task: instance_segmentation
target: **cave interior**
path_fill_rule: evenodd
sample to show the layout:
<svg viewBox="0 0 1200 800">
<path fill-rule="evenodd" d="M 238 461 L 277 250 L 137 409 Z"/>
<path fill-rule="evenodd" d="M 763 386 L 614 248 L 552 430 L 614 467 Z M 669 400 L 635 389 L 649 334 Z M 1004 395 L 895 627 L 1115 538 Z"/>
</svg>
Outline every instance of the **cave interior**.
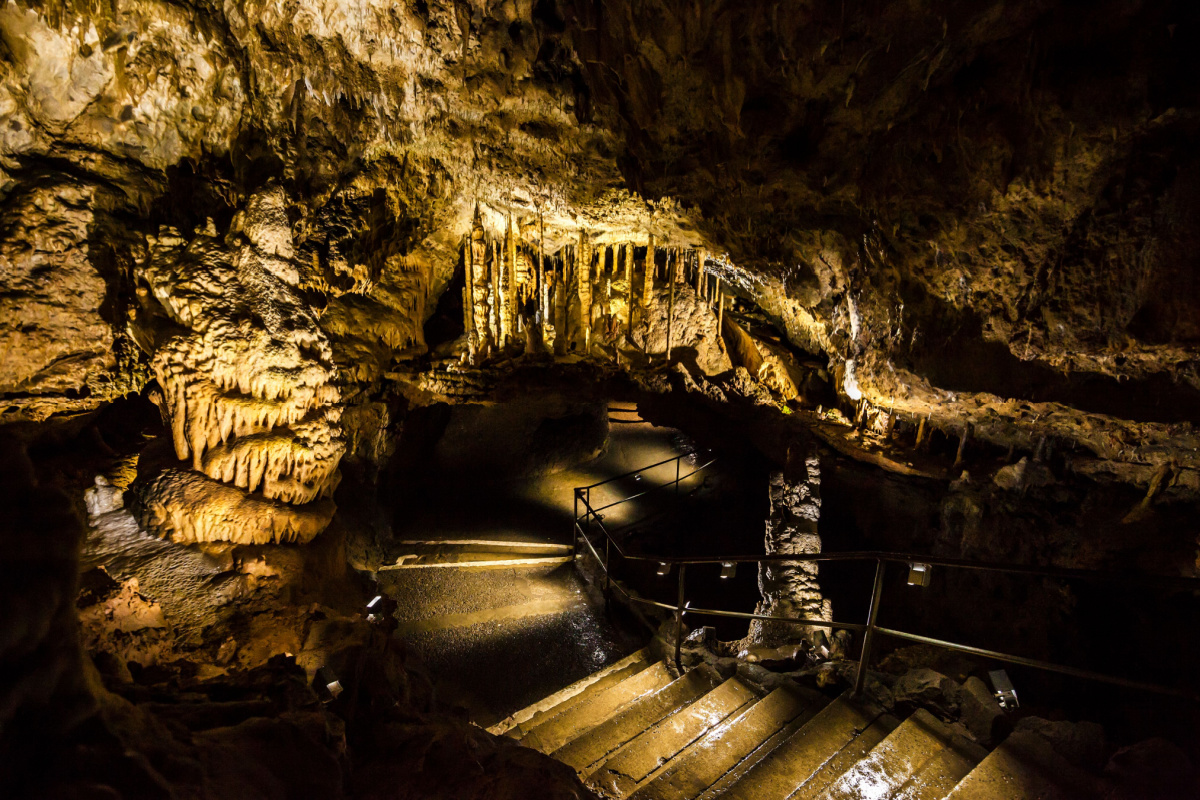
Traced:
<svg viewBox="0 0 1200 800">
<path fill-rule="evenodd" d="M 8 0 L 0 14 L 0 524 L 0 796 L 18 798 L 343 799 L 692 798 L 1200 798 L 1200 26 L 1200 7 L 1187 0 L 876 0 L 858 3 L 698 0 Z"/>
</svg>

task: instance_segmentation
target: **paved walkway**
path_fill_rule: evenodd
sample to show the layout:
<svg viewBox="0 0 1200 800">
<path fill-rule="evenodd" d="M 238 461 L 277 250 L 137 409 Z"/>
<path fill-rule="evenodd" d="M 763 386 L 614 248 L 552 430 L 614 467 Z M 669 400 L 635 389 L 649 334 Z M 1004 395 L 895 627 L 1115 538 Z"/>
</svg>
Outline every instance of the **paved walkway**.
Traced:
<svg viewBox="0 0 1200 800">
<path fill-rule="evenodd" d="M 475 722 L 485 726 L 524 706 L 629 654 L 644 644 L 644 634 L 619 631 L 587 589 L 571 562 L 535 565 L 383 570 L 378 574 L 385 589 L 399 602 L 400 634 L 447 699 L 467 708 Z M 418 509 L 407 509 L 395 527 L 395 540 L 429 542 L 498 541 L 567 544 L 571 539 L 574 487 L 594 483 L 693 450 L 691 442 L 679 431 L 639 422 L 613 422 L 609 447 L 600 459 L 549 475 L 473 488 L 469 492 L 447 485 L 425 498 Z M 651 484 L 675 479 L 675 466 L 671 464 L 594 491 L 593 505 L 599 506 Z M 610 511 L 608 520 L 618 527 L 648 515 L 661 501 L 657 495 Z M 636 415 L 615 410 L 628 404 L 613 404 L 612 420 L 636 419 Z M 682 483 L 684 492 L 702 486 L 703 474 Z M 451 549 L 487 546 L 459 544 Z M 398 544 L 397 557 L 406 549 Z"/>
</svg>

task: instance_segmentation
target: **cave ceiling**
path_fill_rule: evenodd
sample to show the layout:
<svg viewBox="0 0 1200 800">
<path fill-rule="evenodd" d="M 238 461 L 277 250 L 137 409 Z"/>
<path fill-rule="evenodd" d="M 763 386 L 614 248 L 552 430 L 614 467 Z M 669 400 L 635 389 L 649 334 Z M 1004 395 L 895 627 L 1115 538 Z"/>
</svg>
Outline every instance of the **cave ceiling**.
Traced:
<svg viewBox="0 0 1200 800">
<path fill-rule="evenodd" d="M 86 411 L 158 378 L 164 389 L 181 373 L 163 353 L 165 335 L 210 342 L 248 325 L 249 357 L 276 377 L 240 390 L 237 403 L 285 403 L 296 391 L 269 388 L 290 374 L 306 392 L 295 408 L 336 421 L 339 394 L 347 397 L 427 350 L 423 326 L 450 284 L 474 220 L 501 236 L 508 225 L 552 255 L 587 233 L 593 243 L 703 248 L 724 285 L 764 312 L 796 347 L 824 363 L 840 395 L 954 431 L 971 422 L 976 438 L 1031 451 L 1044 436 L 1087 453 L 1089 468 L 1144 484 L 1165 464 L 1198 488 L 1200 246 L 1200 29 L 1192 3 L 1116 0 L 1110 2 L 881 0 L 863 3 L 582 0 L 407 2 L 316 0 L 235 3 L 76 0 L 0 6 L 0 392 L 7 421 Z M 267 477 L 283 496 L 309 497 L 330 491 L 333 467 L 310 467 L 304 484 L 290 461 Z M 235 283 L 181 288 L 163 249 L 172 248 Z M 324 433 L 298 446 L 309 464 L 335 462 L 342 445 Z M 238 380 L 218 381 L 221 358 L 240 358 L 238 346 L 185 368 L 231 393 Z M 269 303 L 224 303 L 235 285 L 268 286 Z M 228 458 L 209 477 L 236 485 L 259 482 Z M 281 206 L 272 221 L 254 216 L 266 198 Z M 270 435 L 273 424 L 246 424 L 245 436 Z M 237 450 L 222 434 L 199 449 Z"/>
</svg>

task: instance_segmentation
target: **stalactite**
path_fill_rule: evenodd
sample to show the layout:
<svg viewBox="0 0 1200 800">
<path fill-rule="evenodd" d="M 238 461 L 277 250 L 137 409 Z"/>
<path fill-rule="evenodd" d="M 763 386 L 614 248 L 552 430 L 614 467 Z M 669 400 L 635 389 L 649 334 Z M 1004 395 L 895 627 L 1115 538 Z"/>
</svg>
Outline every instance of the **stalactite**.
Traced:
<svg viewBox="0 0 1200 800">
<path fill-rule="evenodd" d="M 642 299 L 643 315 L 647 316 L 652 303 L 654 283 L 655 259 L 655 241 L 652 233 L 648 239 L 648 243 L 644 265 L 643 294 Z"/>
<path fill-rule="evenodd" d="M 517 299 L 516 275 L 517 243 L 511 215 L 508 215 L 504 241 L 504 251 L 502 263 L 501 282 L 502 301 L 501 306 L 503 313 L 501 321 L 501 341 L 506 347 L 516 335 L 516 327 L 515 322 Z"/>
<path fill-rule="evenodd" d="M 922 449 L 926 442 L 928 430 L 929 414 L 920 419 L 915 443 L 914 448 L 919 450 Z"/>
<path fill-rule="evenodd" d="M 972 434 L 973 427 L 972 423 L 968 422 L 964 426 L 960 438 L 955 460 L 952 469 L 956 470 L 962 467 L 964 460 L 965 451 Z"/>
<path fill-rule="evenodd" d="M 579 234 L 579 242 L 576 257 L 576 281 L 577 295 L 580 307 L 580 325 L 583 348 L 583 352 L 587 354 L 590 350 L 591 333 L 592 283 L 592 250 L 587 232 L 581 230 Z"/>
<path fill-rule="evenodd" d="M 332 514 L 331 504 L 318 510 L 294 508 L 330 495 L 344 446 L 340 433 L 340 393 L 335 384 L 331 347 L 296 291 L 301 277 L 289 260 L 294 258 L 283 190 L 271 189 L 250 198 L 242 225 L 227 238 L 216 239 L 215 230 L 199 235 L 184 249 L 175 233 L 151 242 L 146 261 L 137 268 L 165 307 L 184 310 L 178 318 L 187 330 L 171 336 L 155 353 L 151 364 L 161 389 L 176 455 L 182 463 L 138 479 L 130 490 L 131 506 L 146 528 L 182 541 L 232 541 L 307 540 L 322 530 Z M 231 515 L 233 507 L 270 508 L 270 519 L 257 514 Z"/>
<path fill-rule="evenodd" d="M 567 267 L 565 254 L 559 261 L 559 267 L 555 278 L 554 289 L 554 299 L 556 335 L 554 345 L 555 355 L 562 356 L 567 354 L 569 346 L 568 315 L 568 287 L 566 271 Z"/>
<path fill-rule="evenodd" d="M 467 336 L 469 355 L 472 363 L 475 359 L 474 301 L 473 294 L 473 261 L 471 251 L 471 240 L 469 234 L 462 255 L 464 270 L 463 305 L 463 318 L 464 330 Z"/>
<path fill-rule="evenodd" d="M 540 208 L 538 214 L 539 233 L 537 271 L 538 305 L 539 322 L 542 326 L 544 336 L 549 318 L 549 293 L 546 280 L 544 244 L 544 222 Z"/>
<path fill-rule="evenodd" d="M 502 324 L 502 298 L 500 282 L 500 276 L 503 270 L 502 265 L 501 244 L 493 239 L 492 246 L 492 258 L 490 268 L 490 281 L 491 295 L 490 322 L 493 340 L 498 348 L 502 348 L 504 344 Z"/>
<path fill-rule="evenodd" d="M 471 236 L 470 248 L 473 308 L 472 335 L 474 346 L 473 358 L 487 353 L 490 348 L 492 339 L 489 326 L 490 292 L 486 262 L 488 249 L 485 232 L 477 209 Z"/>
<path fill-rule="evenodd" d="M 666 335 L 666 358 L 669 365 L 671 359 L 673 332 L 674 305 L 676 286 L 676 274 L 678 267 L 678 260 L 677 258 L 669 262 L 667 276 L 669 288 L 669 296 L 667 320 Z M 672 255 L 668 251 L 668 258 Z"/>
<path fill-rule="evenodd" d="M 725 299 L 719 289 L 719 278 L 718 281 L 718 330 L 721 330 L 721 326 L 723 325 L 724 315 Z"/>
<path fill-rule="evenodd" d="M 628 242 L 622 245 L 623 265 L 623 275 L 626 282 L 627 326 L 626 335 L 632 339 L 633 331 L 634 298 L 633 279 L 633 244 Z"/>
</svg>

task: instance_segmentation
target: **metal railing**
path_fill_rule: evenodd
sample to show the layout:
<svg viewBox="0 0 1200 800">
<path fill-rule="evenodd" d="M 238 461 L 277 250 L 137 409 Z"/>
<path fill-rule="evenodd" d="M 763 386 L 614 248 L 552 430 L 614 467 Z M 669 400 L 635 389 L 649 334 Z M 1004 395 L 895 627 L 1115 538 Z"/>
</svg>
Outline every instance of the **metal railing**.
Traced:
<svg viewBox="0 0 1200 800">
<path fill-rule="evenodd" d="M 1146 585 L 1200 592 L 1200 579 L 1150 575 L 1125 575 L 1083 570 L 1027 566 L 878 551 L 836 553 L 720 556 L 698 558 L 627 553 L 605 525 L 600 512 L 673 485 L 679 491 L 679 457 L 588 486 L 575 488 L 574 552 L 577 558 L 581 539 L 603 572 L 606 597 L 614 588 L 630 602 L 673 612 L 675 620 L 675 664 L 680 670 L 684 614 L 765 621 L 863 632 L 863 641 L 853 691 L 858 696 L 864 688 L 876 634 L 1031 668 L 1133 689 L 1180 697 L 1200 703 L 1200 693 L 1107 674 L 880 626 L 877 621 L 882 599 L 886 564 L 922 565 L 1059 579 L 1080 579 L 1126 585 Z M 688 566 L 792 562 L 873 562 L 877 565 L 865 623 L 767 615 L 717 609 L 692 608 L 686 598 L 686 574 Z M 677 568 L 676 604 L 672 605 L 635 595 L 613 577 L 610 567 L 613 549 L 623 561 L 648 562 Z M 672 462 L 677 462 L 676 479 L 594 509 L 591 505 L 591 490 L 604 485 Z M 591 530 L 594 524 L 605 539 L 603 559 L 592 541 Z M 710 461 L 682 478 L 689 477 L 714 463 Z"/>
</svg>

